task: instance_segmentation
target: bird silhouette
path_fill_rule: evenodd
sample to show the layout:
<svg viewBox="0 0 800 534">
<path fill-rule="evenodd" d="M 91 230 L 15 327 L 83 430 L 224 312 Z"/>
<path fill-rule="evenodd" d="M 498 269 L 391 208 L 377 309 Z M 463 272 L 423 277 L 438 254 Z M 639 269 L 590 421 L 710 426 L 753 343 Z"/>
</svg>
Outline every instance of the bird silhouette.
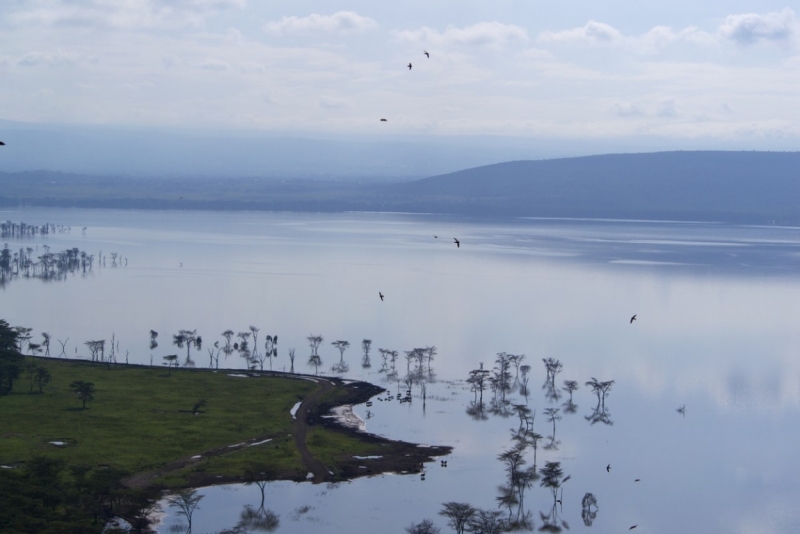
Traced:
<svg viewBox="0 0 800 534">
<path fill-rule="evenodd" d="M 426 51 L 423 51 L 424 55 L 428 58 L 430 58 L 430 54 Z"/>
<path fill-rule="evenodd" d="M 434 235 L 434 238 L 438 238 L 438 236 L 436 235 Z"/>
<path fill-rule="evenodd" d="M 379 291 L 379 296 L 381 301 L 384 301 L 384 296 L 381 291 L 380 293 Z"/>
<path fill-rule="evenodd" d="M 676 411 L 682 415 L 683 416 L 685 416 L 685 404 L 676 410 Z"/>
<path fill-rule="evenodd" d="M 635 478 L 635 482 L 638 482 L 642 479 L 637 478 L 636 480 Z"/>
<path fill-rule="evenodd" d="M 5 146 L 5 143 L 1 141 L 0 142 L 0 146 Z"/>
<path fill-rule="evenodd" d="M 636 320 L 637 316 L 635 313 L 631 318 L 630 320 L 630 324 L 631 324 Z"/>
<path fill-rule="evenodd" d="M 629 530 L 633 530 L 633 529 L 637 528 L 638 525 L 634 525 L 630 527 Z"/>
<path fill-rule="evenodd" d="M 460 248 L 460 241 L 456 238 L 454 238 L 454 242 L 457 246 L 457 248 Z"/>
<path fill-rule="evenodd" d="M 409 63 L 407 67 L 410 71 L 412 68 L 412 63 Z"/>
<path fill-rule="evenodd" d="M 380 121 L 383 122 L 387 122 L 387 119 L 383 118 L 381 118 Z"/>
<path fill-rule="evenodd" d="M 611 466 L 609 463 L 606 468 L 608 473 L 609 471 L 610 473 L 611 467 Z"/>
</svg>

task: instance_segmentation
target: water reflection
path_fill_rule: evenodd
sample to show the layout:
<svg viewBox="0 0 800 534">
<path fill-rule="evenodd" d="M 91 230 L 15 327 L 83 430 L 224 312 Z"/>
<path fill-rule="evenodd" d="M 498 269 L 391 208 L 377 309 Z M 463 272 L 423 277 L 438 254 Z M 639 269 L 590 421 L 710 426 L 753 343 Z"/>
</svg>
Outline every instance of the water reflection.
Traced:
<svg viewBox="0 0 800 534">
<path fill-rule="evenodd" d="M 613 424 L 610 418 L 610 415 L 606 409 L 605 404 L 605 399 L 614 384 L 614 380 L 601 382 L 594 378 L 586 383 L 597 397 L 597 404 L 591 414 L 584 417 L 593 425 L 599 422 L 609 425 Z"/>
</svg>

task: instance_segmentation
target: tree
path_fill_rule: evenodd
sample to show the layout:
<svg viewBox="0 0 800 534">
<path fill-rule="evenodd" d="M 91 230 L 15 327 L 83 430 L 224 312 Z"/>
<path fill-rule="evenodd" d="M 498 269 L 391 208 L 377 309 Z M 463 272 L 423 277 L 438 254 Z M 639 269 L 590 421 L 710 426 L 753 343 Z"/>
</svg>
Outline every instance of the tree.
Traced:
<svg viewBox="0 0 800 534">
<path fill-rule="evenodd" d="M 272 358 L 277 357 L 277 347 L 278 337 L 277 335 L 273 336 L 267 335 L 265 343 L 265 357 L 270 358 L 270 370 L 272 370 Z M 262 366 L 261 368 L 263 371 L 263 359 L 261 359 Z"/>
<path fill-rule="evenodd" d="M 150 330 L 149 335 L 150 333 L 150 341 L 149 346 L 150 350 L 153 350 L 158 347 L 158 343 L 156 338 L 158 337 L 158 332 L 153 330 Z"/>
<path fill-rule="evenodd" d="M 36 385 L 39 393 L 42 393 L 45 385 L 49 384 L 52 378 L 50 372 L 45 368 L 35 364 L 29 364 L 26 368 L 30 382 L 30 392 L 33 392 L 33 386 Z"/>
<path fill-rule="evenodd" d="M 338 340 L 331 343 L 334 346 L 339 350 L 340 354 L 340 363 L 344 363 L 343 355 L 347 348 L 349 348 L 350 344 L 348 341 Z"/>
<path fill-rule="evenodd" d="M 199 502 L 203 499 L 204 495 L 197 495 L 196 490 L 185 490 L 170 496 L 166 500 L 170 506 L 178 509 L 177 514 L 186 517 L 188 524 L 188 528 L 187 533 L 191 533 L 192 527 L 192 517 L 195 510 L 199 508 Z"/>
<path fill-rule="evenodd" d="M 21 372 L 24 361 L 24 357 L 18 349 L 18 330 L 10 327 L 6 321 L 0 319 L 0 395 L 5 395 L 11 392 L 14 380 L 18 378 Z"/>
<path fill-rule="evenodd" d="M 417 524 L 412 524 L 404 530 L 409 534 L 438 534 L 441 532 L 440 529 L 433 524 L 431 520 L 426 519 Z"/>
<path fill-rule="evenodd" d="M 496 363 L 493 376 L 496 385 L 496 389 L 501 395 L 501 401 L 505 403 L 505 397 L 506 393 L 510 392 L 512 384 L 511 379 L 510 368 L 511 362 L 510 355 L 504 352 L 502 352 L 497 354 Z"/>
<path fill-rule="evenodd" d="M 310 335 L 307 338 L 312 351 L 312 355 L 317 355 L 319 346 L 323 341 L 323 337 L 321 336 Z"/>
<path fill-rule="evenodd" d="M 258 357 L 258 342 L 257 338 L 260 331 L 260 329 L 253 325 L 250 325 L 249 328 L 252 334 L 253 338 L 253 348 L 252 355 L 254 359 Z M 263 359 L 259 361 L 261 361 L 262 365 L 261 369 L 263 372 Z"/>
<path fill-rule="evenodd" d="M 186 360 L 184 364 L 186 366 L 193 366 L 193 362 L 191 359 L 190 354 L 192 346 L 195 346 L 197 350 L 200 350 L 202 346 L 202 338 L 196 334 L 196 330 L 180 330 L 178 334 L 173 335 L 173 343 L 179 348 L 183 348 L 184 344 L 186 346 L 187 352 Z"/>
<path fill-rule="evenodd" d="M 432 369 L 431 364 L 433 360 L 437 354 L 437 348 L 434 346 L 426 346 L 424 352 L 425 358 L 427 362 L 427 369 L 429 377 L 432 376 Z"/>
<path fill-rule="evenodd" d="M 309 358 L 308 363 L 308 365 L 314 366 L 315 368 L 315 374 L 318 374 L 318 369 L 322 364 L 321 358 L 318 354 L 314 354 L 312 353 Z"/>
<path fill-rule="evenodd" d="M 482 398 L 483 392 L 486 388 L 487 383 L 490 371 L 483 368 L 482 362 L 480 368 L 475 370 L 470 371 L 469 377 L 467 381 L 471 386 L 471 388 L 477 398 L 479 392 L 480 394 L 480 399 L 479 404 L 483 406 Z"/>
<path fill-rule="evenodd" d="M 171 369 L 173 366 L 176 367 L 178 366 L 178 355 L 172 354 L 174 355 L 168 355 L 163 357 L 164 361 L 168 368 L 168 376 L 172 375 L 171 374 Z"/>
<path fill-rule="evenodd" d="M 563 367 L 562 363 L 558 360 L 553 358 L 547 358 L 542 360 L 545 365 L 546 371 L 546 379 L 542 387 L 542 388 L 546 390 L 546 397 L 551 403 L 559 400 L 561 395 L 556 386 L 555 383 L 556 376 L 562 371 Z"/>
<path fill-rule="evenodd" d="M 370 368 L 371 366 L 370 356 L 369 355 L 372 343 L 372 340 L 368 339 L 363 339 L 362 342 L 363 357 L 362 358 L 362 368 Z"/>
<path fill-rule="evenodd" d="M 82 402 L 82 409 L 85 409 L 87 401 L 94 401 L 94 386 L 93 382 L 87 382 L 80 380 L 78 381 L 74 381 L 70 384 L 70 388 Z"/>
<path fill-rule="evenodd" d="M 547 421 L 553 424 L 553 431 L 550 443 L 544 449 L 555 449 L 558 443 L 555 438 L 556 432 L 556 421 L 563 419 L 559 414 L 560 408 L 546 408 L 544 411 Z"/>
<path fill-rule="evenodd" d="M 560 462 L 551 462 L 547 461 L 544 468 L 539 469 L 542 477 L 541 486 L 550 489 L 555 503 L 557 499 L 557 492 L 561 485 L 563 476 L 563 471 L 560 466 Z"/>
<path fill-rule="evenodd" d="M 506 530 L 508 524 L 501 516 L 503 512 L 494 510 L 486 510 L 478 509 L 475 514 L 470 520 L 468 524 L 469 532 L 477 534 L 498 534 Z"/>
<path fill-rule="evenodd" d="M 456 534 L 463 534 L 469 522 L 477 512 L 477 509 L 467 503 L 447 502 L 442 504 L 442 509 L 438 514 L 448 519 L 448 525 L 455 530 Z"/>
<path fill-rule="evenodd" d="M 294 348 L 290 348 L 288 352 L 288 353 L 290 360 L 291 368 L 289 372 L 294 373 L 295 350 Z"/>
<path fill-rule="evenodd" d="M 49 350 L 50 346 L 51 336 L 50 334 L 46 332 L 42 332 L 42 334 L 41 334 L 43 338 L 42 345 L 44 348 L 45 353 L 44 354 L 45 358 L 50 356 Z"/>
</svg>

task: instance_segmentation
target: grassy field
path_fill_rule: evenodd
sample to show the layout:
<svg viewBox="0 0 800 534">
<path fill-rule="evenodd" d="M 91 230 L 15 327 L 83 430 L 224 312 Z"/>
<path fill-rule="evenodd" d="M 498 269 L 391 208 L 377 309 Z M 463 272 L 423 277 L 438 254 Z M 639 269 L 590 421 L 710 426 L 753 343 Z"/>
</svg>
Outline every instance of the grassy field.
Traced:
<svg viewBox="0 0 800 534">
<path fill-rule="evenodd" d="M 275 437 L 272 442 L 206 460 L 191 469 L 172 474 L 159 482 L 168 486 L 185 486 L 188 472 L 201 470 L 224 475 L 240 475 L 248 470 L 267 469 L 274 473 L 302 472 L 302 465 L 292 439 L 286 437 L 292 430 L 291 407 L 316 387 L 310 381 L 265 376 L 253 378 L 234 377 L 223 371 L 177 369 L 168 374 L 166 369 L 125 366 L 112 367 L 84 362 L 36 359 L 36 363 L 50 370 L 52 381 L 41 393 L 31 393 L 24 375 L 16 384 L 12 394 L 0 398 L 0 465 L 19 465 L 38 455 L 62 459 L 69 465 L 110 466 L 133 473 L 155 470 L 172 461 L 233 444 L 258 436 L 271 435 Z M 94 382 L 95 398 L 82 410 L 81 402 L 68 387 L 75 380 Z M 196 415 L 191 414 L 193 407 L 202 398 L 206 403 Z M 50 442 L 64 442 L 63 447 Z"/>
</svg>

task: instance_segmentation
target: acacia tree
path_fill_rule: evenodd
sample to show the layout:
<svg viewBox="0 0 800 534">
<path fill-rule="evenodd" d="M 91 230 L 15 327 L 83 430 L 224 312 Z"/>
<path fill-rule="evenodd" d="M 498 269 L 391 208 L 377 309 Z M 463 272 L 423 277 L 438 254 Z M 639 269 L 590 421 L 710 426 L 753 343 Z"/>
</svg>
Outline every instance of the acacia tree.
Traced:
<svg viewBox="0 0 800 534">
<path fill-rule="evenodd" d="M 467 381 L 471 386 L 471 388 L 477 398 L 480 393 L 480 405 L 483 406 L 482 395 L 483 397 L 483 392 L 486 388 L 490 371 L 483 368 L 483 364 L 481 362 L 480 368 L 475 370 L 470 371 L 469 377 Z"/>
<path fill-rule="evenodd" d="M 335 346 L 340 353 L 340 364 L 344 363 L 343 356 L 344 353 L 351 344 L 347 341 L 342 340 L 338 340 L 331 343 L 331 345 Z"/>
<path fill-rule="evenodd" d="M 49 357 L 50 355 L 49 351 L 50 347 L 51 336 L 50 334 L 46 332 L 42 332 L 42 334 L 41 334 L 43 338 L 42 344 L 41 344 L 44 348 L 45 353 L 44 354 L 45 357 Z"/>
<path fill-rule="evenodd" d="M 173 335 L 173 343 L 179 348 L 183 348 L 184 344 L 186 345 L 187 353 L 184 366 L 192 366 L 195 364 L 191 359 L 190 353 L 193 345 L 198 350 L 200 350 L 202 346 L 202 337 L 197 335 L 196 330 L 180 330 L 178 334 Z"/>
<path fill-rule="evenodd" d="M 547 358 L 542 360 L 546 369 L 546 378 L 542 388 L 546 390 L 546 397 L 551 403 L 559 400 L 561 395 L 555 384 L 556 376 L 562 371 L 563 367 L 562 363 L 558 360 L 553 358 Z"/>
<path fill-rule="evenodd" d="M 369 355 L 372 343 L 372 340 L 368 339 L 363 339 L 362 342 L 363 357 L 362 358 L 362 368 L 370 368 L 371 366 L 370 356 Z"/>
<path fill-rule="evenodd" d="M 317 355 L 319 347 L 323 341 L 323 337 L 321 336 L 310 335 L 307 338 L 313 355 Z"/>
<path fill-rule="evenodd" d="M 94 401 L 94 386 L 93 382 L 88 382 L 80 380 L 78 381 L 74 381 L 70 384 L 70 388 L 82 402 L 82 409 L 85 409 L 87 401 Z"/>
<path fill-rule="evenodd" d="M 439 511 L 439 515 L 448 518 L 448 525 L 455 530 L 456 534 L 464 534 L 466 528 L 469 522 L 477 512 L 476 508 L 467 503 L 447 502 L 442 504 L 443 509 Z"/>
<path fill-rule="evenodd" d="M 168 376 L 171 376 L 171 369 L 173 366 L 177 368 L 178 366 L 178 355 L 172 354 L 174 355 L 168 355 L 163 357 L 164 360 L 168 368 Z"/>
<path fill-rule="evenodd" d="M 412 523 L 409 527 L 405 527 L 405 531 L 409 534 L 438 534 L 441 532 L 440 529 L 433 524 L 431 520 L 426 519 L 416 524 Z"/>
<path fill-rule="evenodd" d="M 199 503 L 204 496 L 202 495 L 197 495 L 196 490 L 185 490 L 170 496 L 166 499 L 170 506 L 178 508 L 177 514 L 186 517 L 188 524 L 187 534 L 192 532 L 192 517 L 195 510 L 199 508 Z"/>
</svg>

